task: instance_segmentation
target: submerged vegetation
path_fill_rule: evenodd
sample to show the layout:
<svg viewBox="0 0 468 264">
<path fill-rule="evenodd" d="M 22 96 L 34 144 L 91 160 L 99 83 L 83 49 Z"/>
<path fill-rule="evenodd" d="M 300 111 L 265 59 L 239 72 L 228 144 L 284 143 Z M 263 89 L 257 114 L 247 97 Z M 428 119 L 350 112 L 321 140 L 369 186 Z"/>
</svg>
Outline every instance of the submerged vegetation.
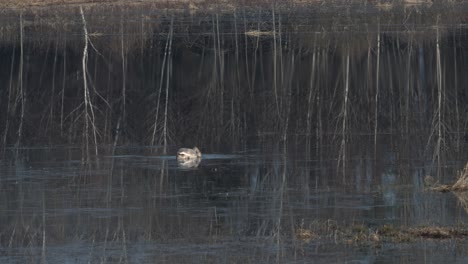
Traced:
<svg viewBox="0 0 468 264">
<path fill-rule="evenodd" d="M 300 241 L 307 243 L 319 240 L 331 240 L 336 243 L 364 246 L 381 246 L 382 243 L 406 243 L 413 242 L 417 239 L 464 239 L 468 237 L 468 230 L 464 227 L 446 227 L 432 226 L 408 227 L 388 225 L 384 225 L 380 227 L 371 227 L 363 224 L 345 225 L 341 225 L 333 221 L 327 221 L 322 223 L 314 222 L 310 228 L 305 228 L 301 227 L 296 229 L 295 237 Z"/>
</svg>

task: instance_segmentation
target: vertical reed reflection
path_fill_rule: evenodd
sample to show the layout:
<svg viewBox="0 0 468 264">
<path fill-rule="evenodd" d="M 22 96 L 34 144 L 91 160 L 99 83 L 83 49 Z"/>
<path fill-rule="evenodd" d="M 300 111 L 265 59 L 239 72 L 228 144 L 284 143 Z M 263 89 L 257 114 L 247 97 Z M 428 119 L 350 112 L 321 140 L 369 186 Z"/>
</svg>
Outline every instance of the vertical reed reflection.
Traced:
<svg viewBox="0 0 468 264">
<path fill-rule="evenodd" d="M 129 262 L 139 247 L 131 247 L 138 242 L 151 242 L 168 261 L 190 259 L 199 252 L 198 244 L 214 250 L 220 241 L 239 249 L 251 249 L 252 259 L 281 262 L 285 256 L 311 253 L 310 247 L 304 250 L 296 232 L 303 230 L 325 230 L 327 244 L 338 236 L 337 220 L 387 222 L 419 224 L 432 218 L 451 225 L 459 215 L 454 210 L 442 215 L 434 214 L 431 201 L 439 211 L 446 209 L 447 197 L 441 199 L 419 191 L 425 174 L 436 173 L 439 180 L 446 179 L 456 169 L 443 167 L 446 161 L 466 156 L 466 129 L 468 121 L 468 75 L 464 74 L 466 61 L 466 29 L 459 26 L 464 18 L 456 16 L 434 20 L 432 13 L 416 14 L 403 10 L 394 13 L 374 12 L 363 18 L 355 6 L 333 9 L 335 16 L 312 9 L 296 10 L 273 4 L 266 9 L 243 8 L 230 12 L 215 10 L 207 13 L 163 12 L 156 8 L 132 10 L 113 6 L 119 17 L 98 7 L 58 11 L 30 13 L 8 12 L 13 26 L 4 28 L 0 37 L 0 129 L 4 157 L 12 156 L 10 146 L 15 146 L 16 158 L 1 160 L 2 175 L 2 206 L 14 208 L 13 213 L 1 217 L 0 241 L 10 252 L 15 246 L 42 247 L 43 261 L 51 261 L 49 249 L 43 245 L 73 240 L 86 241 L 85 252 L 101 262 L 116 256 L 122 262 Z M 237 153 L 240 157 L 219 161 L 209 160 L 197 170 L 180 170 L 170 157 L 176 146 L 200 146 L 204 153 Z M 45 161 L 20 147 L 41 144 L 79 146 L 68 154 L 57 153 Z M 180 256 L 175 257 L 167 241 L 178 243 Z M 54 164 L 41 165 L 59 159 L 60 171 L 54 171 Z M 136 150 L 121 148 L 129 145 L 151 146 Z M 399 184 L 410 185 L 408 193 L 395 187 Z M 208 253 L 195 259 L 201 262 L 212 259 Z M 214 259 L 229 252 L 230 248 L 224 248 Z M 141 152 L 137 159 L 130 151 Z M 99 163 L 90 157 L 99 155 Z M 101 250 L 96 254 L 88 248 Z"/>
<path fill-rule="evenodd" d="M 4 72 L 0 80 L 3 90 L 0 118 L 3 146 L 41 143 L 125 144 L 129 143 L 199 145 L 214 150 L 219 146 L 230 146 L 234 151 L 254 142 L 251 136 L 270 135 L 281 140 L 285 131 L 312 149 L 326 135 L 343 134 L 373 134 L 376 140 L 379 133 L 402 133 L 420 135 L 421 144 L 428 144 L 427 155 L 442 158 L 453 149 L 459 149 L 466 125 L 466 76 L 462 71 L 465 38 L 458 37 L 464 30 L 439 21 L 439 26 L 431 27 L 436 21 L 423 17 L 425 27 L 410 30 L 392 25 L 392 18 L 384 15 L 368 16 L 367 21 L 381 21 L 363 31 L 349 27 L 338 16 L 326 21 L 319 13 L 307 23 L 305 15 L 285 13 L 274 8 L 268 14 L 243 9 L 234 16 L 220 13 L 209 16 L 164 16 L 150 9 L 142 20 L 133 20 L 134 13 L 123 10 L 117 27 L 112 26 L 116 18 L 109 16 L 91 16 L 96 10 L 85 10 L 87 37 L 90 46 L 83 57 L 82 24 L 62 22 L 81 16 L 78 12 L 58 13 L 56 18 L 44 17 L 44 21 L 35 22 L 31 14 L 25 13 L 15 20 L 24 31 L 20 29 L 19 43 L 13 35 L 4 35 L 2 50 Z M 46 25 L 63 26 L 59 35 L 43 39 L 30 23 L 38 23 L 47 34 L 55 34 Z M 55 46 L 53 60 L 41 52 Z M 85 67 L 81 67 L 80 57 L 87 59 Z M 341 158 L 348 152 L 342 143 Z M 168 54 L 168 41 L 173 39 L 171 50 Z M 28 68 L 23 67 L 23 57 L 27 58 Z M 428 147 L 437 142 L 435 151 Z M 62 83 L 62 89 L 56 89 L 57 83 Z M 38 67 L 49 70 L 37 72 Z M 450 103 L 456 107 L 442 107 Z"/>
</svg>

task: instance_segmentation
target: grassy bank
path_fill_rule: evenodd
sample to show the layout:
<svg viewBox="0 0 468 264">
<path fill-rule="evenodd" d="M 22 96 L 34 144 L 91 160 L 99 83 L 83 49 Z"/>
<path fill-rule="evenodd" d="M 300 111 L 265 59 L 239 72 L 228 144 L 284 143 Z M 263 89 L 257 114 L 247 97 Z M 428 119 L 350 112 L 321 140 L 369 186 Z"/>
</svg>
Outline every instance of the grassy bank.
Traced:
<svg viewBox="0 0 468 264">
<path fill-rule="evenodd" d="M 329 5 L 346 6 L 354 5 L 375 7 L 379 9 L 387 10 L 399 6 L 411 7 L 424 6 L 424 7 L 431 6 L 433 1 L 427 0 L 394 0 L 388 1 L 366 0 L 344 1 L 345 0 L 331 1 L 330 2 L 315 0 L 288 0 L 284 1 L 262 0 L 251 0 L 253 1 L 241 0 L 232 1 L 224 0 L 131 0 L 127 1 L 119 0 L 19 0 L 6 0 L 0 2 L 0 7 L 5 8 L 31 8 L 55 6 L 72 6 L 81 5 L 85 6 L 102 5 L 137 6 L 138 5 L 150 5 L 159 6 L 165 8 L 189 8 L 195 10 L 209 8 L 219 8 L 223 9 L 228 8 L 236 8 L 250 6 L 260 6 L 271 7 L 273 2 L 277 7 L 289 7 L 308 6 L 312 5 L 317 6 Z M 441 1 L 451 5 L 465 2 L 463 1 L 448 1 Z"/>
</svg>

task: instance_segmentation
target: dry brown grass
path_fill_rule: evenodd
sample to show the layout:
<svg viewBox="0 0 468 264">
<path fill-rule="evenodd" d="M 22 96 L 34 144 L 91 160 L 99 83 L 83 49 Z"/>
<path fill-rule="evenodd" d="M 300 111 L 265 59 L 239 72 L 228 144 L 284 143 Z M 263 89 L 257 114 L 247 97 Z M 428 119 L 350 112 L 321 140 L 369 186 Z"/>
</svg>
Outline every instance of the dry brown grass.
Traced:
<svg viewBox="0 0 468 264">
<path fill-rule="evenodd" d="M 468 237 L 468 231 L 463 227 L 426 226 L 420 227 L 407 227 L 401 226 L 385 225 L 378 227 L 370 227 L 364 224 L 348 225 L 340 225 L 335 223 L 332 227 L 328 222 L 314 222 L 307 228 L 302 226 L 295 230 L 295 238 L 304 243 L 309 243 L 312 241 L 332 239 L 336 243 L 341 243 L 351 245 L 357 245 L 378 246 L 382 243 L 407 243 L 421 239 L 463 239 Z"/>
<path fill-rule="evenodd" d="M 452 190 L 457 191 L 467 191 L 468 189 L 468 162 L 467 162 L 462 171 L 459 172 L 459 176 L 457 181 L 456 182 L 452 187 Z"/>
<path fill-rule="evenodd" d="M 211 5 L 220 5 L 224 6 L 228 5 L 241 6 L 256 6 L 263 5 L 270 6 L 272 0 L 238 0 L 234 1 L 228 0 L 130 0 L 51 0 L 2 0 L 0 3 L 0 7 L 5 8 L 25 8 L 51 6 L 76 5 L 98 5 L 107 4 L 131 6 L 142 4 L 149 4 L 164 5 L 172 7 L 182 6 L 185 7 L 189 5 L 192 7 Z M 286 1 L 277 1 L 277 5 L 285 5 L 290 7 L 292 5 L 298 6 L 305 5 L 321 5 L 327 1 L 320 0 L 288 0 Z M 380 9 L 387 10 L 393 9 L 394 5 L 386 2 L 382 4 L 376 1 L 371 0 L 363 1 L 356 0 L 354 3 L 371 4 Z M 433 1 L 425 0 L 403 0 L 401 3 L 405 6 L 411 6 L 430 5 Z M 350 3 L 347 1 L 336 1 L 335 4 L 346 3 Z"/>
<path fill-rule="evenodd" d="M 10 0 L 5 0 L 0 2 L 0 6 L 9 8 L 13 8 L 32 7 L 39 6 L 62 5 L 68 5 L 89 4 L 94 4 L 101 3 L 99 4 L 107 3 L 118 2 L 114 0 L 61 0 Z"/>
<path fill-rule="evenodd" d="M 467 162 L 462 170 L 458 172 L 458 178 L 456 182 L 452 185 L 444 185 L 436 184 L 430 187 L 429 189 L 433 191 L 442 192 L 447 192 L 451 191 L 456 192 L 464 192 L 468 191 L 468 162 Z"/>
<path fill-rule="evenodd" d="M 442 227 L 432 226 L 430 227 L 412 228 L 406 231 L 410 234 L 415 237 L 429 238 L 434 239 L 440 239 L 461 238 L 465 238 L 468 236 L 468 232 L 467 231 L 463 229 L 459 229 L 451 227 Z"/>
<path fill-rule="evenodd" d="M 195 4 L 206 2 L 205 0 L 134 0 L 130 1 L 114 0 L 4 0 L 0 2 L 0 7 L 7 8 L 32 8 L 36 7 L 59 6 L 75 6 L 79 5 L 88 6 L 104 5 L 108 4 L 112 5 L 131 6 L 136 6 L 144 4 L 164 4 L 168 6 L 178 5 L 182 5 L 184 6 L 190 3 Z"/>
<path fill-rule="evenodd" d="M 295 233 L 296 239 L 300 240 L 307 243 L 313 240 L 319 239 L 321 237 L 314 231 L 309 229 L 303 228 L 298 228 Z"/>
<path fill-rule="evenodd" d="M 96 7 L 101 8 L 113 7 L 134 8 L 142 7 L 149 8 L 155 8 L 167 10 L 188 10 L 193 13 L 198 12 L 208 12 L 212 11 L 223 12 L 231 12 L 240 7 L 262 7 L 267 9 L 271 8 L 271 0 L 238 0 L 234 1 L 226 0 L 17 0 L 2 0 L 0 3 L 0 9 L 27 9 L 31 10 L 49 8 L 71 8 L 81 6 L 84 8 L 92 8 Z M 289 8 L 292 0 L 277 3 L 278 9 Z M 300 5 L 308 5 L 316 3 L 316 0 L 307 0 L 306 3 Z"/>
</svg>

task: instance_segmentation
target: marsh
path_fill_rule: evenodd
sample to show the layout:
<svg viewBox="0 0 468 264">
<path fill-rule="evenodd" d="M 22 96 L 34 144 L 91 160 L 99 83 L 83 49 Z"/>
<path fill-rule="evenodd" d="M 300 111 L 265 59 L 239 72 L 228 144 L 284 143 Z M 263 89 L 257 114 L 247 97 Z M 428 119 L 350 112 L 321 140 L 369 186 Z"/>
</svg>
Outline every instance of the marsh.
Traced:
<svg viewBox="0 0 468 264">
<path fill-rule="evenodd" d="M 48 262 L 53 263 L 73 262 L 188 263 L 244 262 L 248 263 L 345 262 L 466 262 L 468 249 L 464 235 L 468 204 L 462 194 L 428 192 L 425 177 L 430 174 L 437 185 L 452 182 L 467 161 L 467 144 L 464 138 L 468 121 L 466 17 L 464 3 L 439 3 L 409 6 L 396 3 L 385 8 L 361 2 L 331 3 L 287 2 L 241 5 L 237 2 L 224 6 L 201 1 L 195 8 L 164 1 L 139 2 L 129 6 L 119 3 L 2 9 L 0 33 L 0 252 L 0 263 Z M 424 228 L 438 230 L 444 239 L 425 236 Z"/>
</svg>

